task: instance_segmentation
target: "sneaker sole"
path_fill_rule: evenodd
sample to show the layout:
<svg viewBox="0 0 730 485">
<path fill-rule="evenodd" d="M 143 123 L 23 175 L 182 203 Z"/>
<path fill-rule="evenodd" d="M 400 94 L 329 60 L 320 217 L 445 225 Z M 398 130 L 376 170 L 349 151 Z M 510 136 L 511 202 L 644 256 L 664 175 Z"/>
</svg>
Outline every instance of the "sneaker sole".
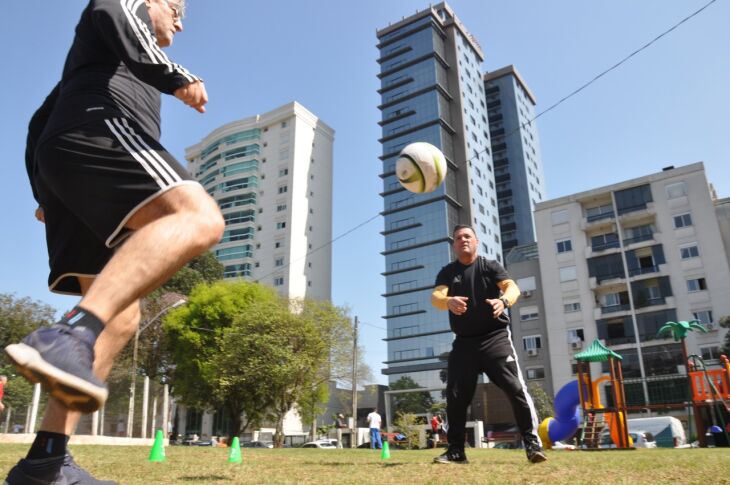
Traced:
<svg viewBox="0 0 730 485">
<path fill-rule="evenodd" d="M 69 373 L 45 361 L 37 350 L 23 343 L 9 345 L 5 348 L 5 352 L 21 374 L 30 381 L 34 383 L 40 383 L 50 394 L 70 410 L 90 413 L 99 409 L 107 399 L 108 390 Z"/>
<path fill-rule="evenodd" d="M 434 458 L 433 463 L 437 464 L 452 465 L 464 465 L 469 464 L 468 460 L 460 461 L 447 461 L 449 460 L 444 461 L 435 459 Z"/>
<path fill-rule="evenodd" d="M 541 455 L 536 455 L 530 459 L 529 460 L 530 462 L 534 464 L 543 462 L 547 460 L 547 458 L 545 455 L 539 454 Z"/>
</svg>

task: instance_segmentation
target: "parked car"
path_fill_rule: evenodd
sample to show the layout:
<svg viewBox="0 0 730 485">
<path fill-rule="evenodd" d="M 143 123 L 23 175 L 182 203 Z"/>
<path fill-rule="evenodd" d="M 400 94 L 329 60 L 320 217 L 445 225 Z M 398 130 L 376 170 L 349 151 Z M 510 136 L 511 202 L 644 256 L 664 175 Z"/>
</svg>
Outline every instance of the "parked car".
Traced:
<svg viewBox="0 0 730 485">
<path fill-rule="evenodd" d="M 241 447 L 250 448 L 272 448 L 274 447 L 273 442 L 251 441 L 247 442 L 241 443 Z"/>
<path fill-rule="evenodd" d="M 636 448 L 656 448 L 657 446 L 656 442 L 652 433 L 640 430 L 635 431 L 629 431 L 629 435 L 633 442 L 633 446 Z M 600 435 L 599 448 L 615 448 L 615 446 L 610 435 L 610 431 L 604 429 Z"/>
<path fill-rule="evenodd" d="M 310 448 L 331 449 L 336 449 L 336 446 L 332 444 L 328 439 L 327 441 L 321 440 L 323 441 L 319 441 L 307 442 L 300 447 L 305 448 Z"/>
</svg>

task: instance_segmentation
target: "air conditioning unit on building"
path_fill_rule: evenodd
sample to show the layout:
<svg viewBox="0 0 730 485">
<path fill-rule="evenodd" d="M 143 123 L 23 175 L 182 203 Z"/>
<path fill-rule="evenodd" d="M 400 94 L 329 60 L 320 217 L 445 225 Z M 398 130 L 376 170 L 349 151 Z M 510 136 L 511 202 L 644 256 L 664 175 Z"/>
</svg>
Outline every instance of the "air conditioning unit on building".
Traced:
<svg viewBox="0 0 730 485">
<path fill-rule="evenodd" d="M 571 342 L 571 348 L 575 350 L 580 349 L 581 349 L 583 345 L 582 341 L 573 341 L 575 342 Z"/>
<path fill-rule="evenodd" d="M 538 350 L 535 348 L 531 348 L 527 349 L 527 355 L 530 356 L 534 356 L 538 355 Z"/>
<path fill-rule="evenodd" d="M 524 297 L 531 297 L 532 295 L 532 291 L 530 290 L 524 290 L 526 291 L 522 291 L 521 294 Z"/>
</svg>

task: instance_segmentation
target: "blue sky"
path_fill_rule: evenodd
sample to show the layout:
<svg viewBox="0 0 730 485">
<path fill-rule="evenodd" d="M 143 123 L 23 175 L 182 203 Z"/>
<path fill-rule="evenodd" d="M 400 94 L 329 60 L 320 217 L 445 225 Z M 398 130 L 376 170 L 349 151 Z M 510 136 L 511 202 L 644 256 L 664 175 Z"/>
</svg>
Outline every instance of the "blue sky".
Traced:
<svg viewBox="0 0 730 485">
<path fill-rule="evenodd" d="M 207 114 L 200 115 L 170 98 L 163 100 L 163 144 L 182 160 L 185 149 L 221 124 L 267 111 L 296 99 L 335 129 L 334 235 L 341 234 L 381 212 L 379 127 L 376 30 L 428 6 L 426 1 L 398 0 L 337 1 L 333 0 L 246 2 L 239 0 L 189 0 L 185 29 L 168 52 L 170 57 L 205 79 L 210 98 Z M 718 0 L 703 12 L 537 121 L 549 199 L 655 172 L 664 167 L 702 161 L 720 197 L 730 196 L 729 98 L 726 92 L 730 75 L 730 1 Z M 449 3 L 483 48 L 486 58 L 483 71 L 514 63 L 537 98 L 540 112 L 699 8 L 710 0 L 616 0 L 609 2 L 516 0 L 512 1 L 456 0 Z M 0 144 L 4 152 L 0 194 L 5 219 L 0 245 L 0 290 L 44 301 L 61 310 L 73 306 L 75 299 L 50 294 L 46 288 L 47 263 L 42 226 L 33 219 L 34 204 L 24 171 L 23 156 L 27 121 L 59 77 L 84 0 L 27 0 L 5 3 L 0 21 L 0 56 L 4 64 L 0 85 Z M 378 372 L 386 359 L 383 291 L 382 218 L 378 218 L 336 242 L 333 247 L 333 302 L 347 306 L 360 318 L 366 357 L 380 383 L 387 380 Z"/>
</svg>

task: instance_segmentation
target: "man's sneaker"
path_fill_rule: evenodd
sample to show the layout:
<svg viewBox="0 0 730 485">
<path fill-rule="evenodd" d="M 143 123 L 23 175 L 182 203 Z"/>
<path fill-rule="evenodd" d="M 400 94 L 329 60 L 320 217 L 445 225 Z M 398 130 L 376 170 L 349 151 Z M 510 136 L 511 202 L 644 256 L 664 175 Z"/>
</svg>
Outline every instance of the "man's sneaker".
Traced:
<svg viewBox="0 0 730 485">
<path fill-rule="evenodd" d="M 64 457 L 57 457 L 32 460 L 22 459 L 13 467 L 5 480 L 3 485 L 117 485 L 116 481 L 104 481 L 96 479 L 76 464 L 68 452 Z"/>
<path fill-rule="evenodd" d="M 62 476 L 61 471 L 63 464 L 63 457 L 52 457 L 54 458 L 38 459 L 32 460 L 22 459 L 11 469 L 3 484 L 6 485 L 46 485 L 50 484 L 57 485 L 67 485 L 68 481 Z"/>
<path fill-rule="evenodd" d="M 21 343 L 7 346 L 5 351 L 20 373 L 33 383 L 40 383 L 55 398 L 69 409 L 86 413 L 90 413 L 100 408 L 107 398 L 108 391 L 104 383 L 95 377 L 92 371 L 94 356 L 93 346 L 95 339 L 92 331 L 83 328 L 73 329 L 66 325 L 57 324 L 49 328 L 41 328 L 26 336 Z"/>
<path fill-rule="evenodd" d="M 72 456 L 67 452 L 64 458 L 61 472 L 67 481 L 68 485 L 118 485 L 119 482 L 107 480 L 99 480 L 90 475 L 88 472 L 83 469 L 74 461 Z"/>
<path fill-rule="evenodd" d="M 434 463 L 447 464 L 469 464 L 463 449 L 449 448 L 446 452 L 439 456 L 434 458 Z"/>
<path fill-rule="evenodd" d="M 532 463 L 539 463 L 547 460 L 547 457 L 544 453 L 543 449 L 536 443 L 532 443 L 528 444 L 526 442 L 525 448 L 528 461 Z"/>
</svg>

